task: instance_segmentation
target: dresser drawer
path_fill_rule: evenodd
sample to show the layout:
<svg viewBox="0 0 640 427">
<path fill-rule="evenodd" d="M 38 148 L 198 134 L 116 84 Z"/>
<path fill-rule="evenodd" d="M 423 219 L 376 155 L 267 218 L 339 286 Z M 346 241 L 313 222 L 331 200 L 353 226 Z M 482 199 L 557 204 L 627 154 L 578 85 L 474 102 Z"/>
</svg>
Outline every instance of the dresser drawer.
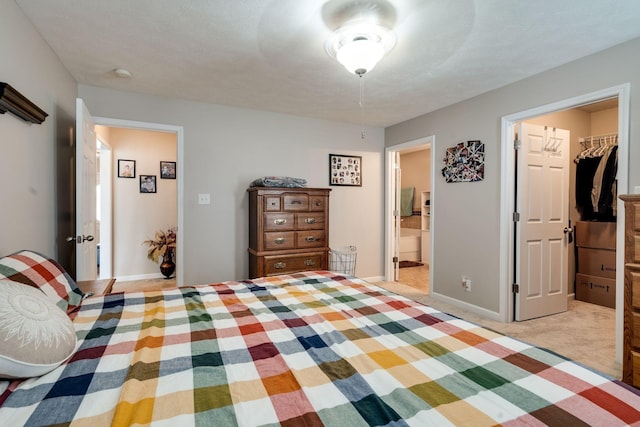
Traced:
<svg viewBox="0 0 640 427">
<path fill-rule="evenodd" d="M 633 376 L 632 382 L 633 380 L 632 385 L 635 387 L 640 388 L 640 353 L 633 351 L 631 352 L 632 356 Z"/>
<path fill-rule="evenodd" d="M 628 277 L 631 281 L 626 285 L 631 287 L 631 304 L 634 309 L 640 310 L 640 272 L 628 269 Z"/>
<path fill-rule="evenodd" d="M 273 212 L 280 211 L 281 209 L 281 200 L 279 196 L 265 196 L 264 199 L 264 211 L 267 212 Z"/>
<path fill-rule="evenodd" d="M 325 245 L 324 238 L 324 230 L 310 230 L 306 231 L 301 231 L 296 233 L 297 248 L 302 249 L 318 247 L 322 247 Z"/>
<path fill-rule="evenodd" d="M 293 231 L 289 231 L 285 232 L 264 232 L 264 250 L 278 250 L 293 249 L 295 246 L 295 237 L 296 233 Z"/>
<path fill-rule="evenodd" d="M 288 213 L 279 212 L 275 213 L 265 213 L 263 217 L 263 230 L 267 232 L 270 231 L 282 230 L 286 231 L 295 229 L 295 218 L 293 213 Z"/>
<path fill-rule="evenodd" d="M 309 197 L 309 211 L 324 211 L 327 199 L 327 198 L 323 196 L 312 195 L 310 196 Z"/>
<path fill-rule="evenodd" d="M 631 338 L 631 344 L 636 350 L 640 351 L 640 313 L 633 311 L 632 314 L 632 330 L 633 332 Z"/>
<path fill-rule="evenodd" d="M 296 214 L 296 227 L 298 230 L 321 229 L 325 229 L 325 218 L 324 213 L 312 212 L 307 213 L 300 213 Z"/>
<path fill-rule="evenodd" d="M 264 256 L 265 275 L 270 275 L 287 274 L 293 272 L 315 270 L 323 269 L 323 253 L 311 253 L 307 254 L 290 255 L 278 256 Z"/>
<path fill-rule="evenodd" d="M 285 194 L 283 197 L 283 211 L 309 211 L 309 198 L 307 194 Z"/>
</svg>

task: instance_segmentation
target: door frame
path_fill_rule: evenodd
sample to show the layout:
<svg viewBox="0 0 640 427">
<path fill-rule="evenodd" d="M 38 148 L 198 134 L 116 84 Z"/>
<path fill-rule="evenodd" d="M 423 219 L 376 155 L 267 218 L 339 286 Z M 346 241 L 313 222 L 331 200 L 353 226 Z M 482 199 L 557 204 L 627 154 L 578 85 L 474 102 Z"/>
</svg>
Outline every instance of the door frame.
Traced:
<svg viewBox="0 0 640 427">
<path fill-rule="evenodd" d="M 176 162 L 176 172 L 177 198 L 176 202 L 177 206 L 177 230 L 184 230 L 184 210 L 183 205 L 184 183 L 184 178 L 183 174 L 184 168 L 184 130 L 182 126 L 136 121 L 93 116 L 96 125 L 100 125 L 108 127 L 114 127 L 172 133 L 176 134 L 177 145 Z M 181 286 L 184 282 L 184 265 L 183 261 L 184 247 L 184 239 L 178 238 L 176 242 L 176 264 L 182 268 L 176 268 L 176 286 Z"/>
<path fill-rule="evenodd" d="M 112 233 L 113 220 L 111 207 L 113 203 L 112 195 L 113 173 L 112 165 L 113 157 L 112 149 L 108 141 L 104 141 L 97 133 L 97 140 L 100 145 L 100 166 L 99 164 L 100 202 L 101 206 L 100 213 L 100 223 L 97 231 L 100 237 L 100 246 L 98 279 L 105 279 L 113 276 Z"/>
<path fill-rule="evenodd" d="M 433 166 L 433 154 L 435 150 L 435 135 L 431 135 L 402 143 L 385 149 L 385 230 L 384 273 L 385 281 L 394 281 L 393 259 L 394 249 L 394 219 L 393 212 L 395 199 L 394 176 L 395 163 L 394 159 L 395 153 L 422 146 L 431 147 L 431 157 L 430 180 L 432 184 L 430 189 L 432 206 L 435 198 L 435 193 L 433 184 L 435 181 L 435 169 Z M 434 253 L 432 243 L 434 240 L 434 232 L 433 227 L 430 227 L 431 233 L 430 246 L 431 244 L 430 257 L 432 258 Z M 429 264 L 429 283 L 432 283 L 433 277 L 433 263 L 430 259 Z M 433 208 L 431 208 L 430 220 L 432 225 L 435 213 Z M 431 286 L 428 291 L 431 293 Z"/>
<path fill-rule="evenodd" d="M 618 101 L 618 171 L 617 189 L 619 195 L 628 193 L 629 133 L 630 84 L 626 83 L 504 116 L 501 119 L 501 163 L 500 256 L 500 312 L 505 315 L 505 321 L 512 321 L 514 313 L 514 300 L 512 296 L 511 285 L 514 281 L 514 243 L 515 227 L 512 217 L 515 208 L 514 192 L 515 160 L 512 154 L 516 123 L 520 121 L 617 97 Z M 615 329 L 616 361 L 621 363 L 622 359 L 623 309 L 624 279 L 622 272 L 624 267 L 624 210 L 622 202 L 618 198 L 617 204 L 616 267 L 616 325 Z"/>
</svg>

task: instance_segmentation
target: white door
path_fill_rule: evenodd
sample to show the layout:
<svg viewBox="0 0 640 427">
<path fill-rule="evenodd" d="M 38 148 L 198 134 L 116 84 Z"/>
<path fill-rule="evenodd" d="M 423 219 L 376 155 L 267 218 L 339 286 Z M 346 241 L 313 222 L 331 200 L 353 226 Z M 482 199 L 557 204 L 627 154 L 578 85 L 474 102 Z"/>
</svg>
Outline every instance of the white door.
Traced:
<svg viewBox="0 0 640 427">
<path fill-rule="evenodd" d="M 519 126 L 521 146 L 517 153 L 517 161 L 516 210 L 519 215 L 516 225 L 516 286 L 515 319 L 520 321 L 567 311 L 568 257 L 570 231 L 569 226 L 569 131 L 524 123 Z"/>
<path fill-rule="evenodd" d="M 76 104 L 76 237 L 76 280 L 95 280 L 97 276 L 97 255 L 95 234 L 96 230 L 96 141 L 95 124 L 93 119 L 82 99 L 78 98 Z"/>
<path fill-rule="evenodd" d="M 395 197 L 394 196 L 393 217 L 394 236 L 393 253 L 394 282 L 399 280 L 399 267 L 400 245 L 400 234 L 401 218 L 400 214 L 401 202 L 401 176 L 400 159 L 401 155 L 399 151 L 394 153 L 394 160 L 393 185 Z"/>
</svg>

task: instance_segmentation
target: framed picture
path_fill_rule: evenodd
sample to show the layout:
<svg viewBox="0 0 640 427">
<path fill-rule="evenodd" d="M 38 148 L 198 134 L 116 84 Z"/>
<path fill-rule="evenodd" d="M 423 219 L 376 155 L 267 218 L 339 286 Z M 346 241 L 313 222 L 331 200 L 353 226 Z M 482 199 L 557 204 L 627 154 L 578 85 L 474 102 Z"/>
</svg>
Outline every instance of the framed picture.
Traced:
<svg viewBox="0 0 640 427">
<path fill-rule="evenodd" d="M 479 140 L 470 140 L 472 141 L 460 142 L 454 146 L 447 148 L 445 156 L 443 160 L 445 166 L 442 170 L 442 173 L 447 183 L 466 182 L 475 182 L 482 181 L 484 177 L 485 162 L 484 164 L 485 145 Z"/>
<path fill-rule="evenodd" d="M 160 175 L 161 179 L 176 179 L 176 162 L 170 161 L 160 161 Z"/>
<path fill-rule="evenodd" d="M 136 174 L 135 168 L 136 166 L 136 161 L 132 160 L 118 159 L 118 177 L 123 178 L 135 178 Z"/>
<path fill-rule="evenodd" d="M 329 181 L 331 186 L 362 186 L 362 156 L 354 156 L 333 154 L 329 154 Z"/>
<path fill-rule="evenodd" d="M 140 175 L 140 193 L 156 193 L 156 175 Z"/>
</svg>

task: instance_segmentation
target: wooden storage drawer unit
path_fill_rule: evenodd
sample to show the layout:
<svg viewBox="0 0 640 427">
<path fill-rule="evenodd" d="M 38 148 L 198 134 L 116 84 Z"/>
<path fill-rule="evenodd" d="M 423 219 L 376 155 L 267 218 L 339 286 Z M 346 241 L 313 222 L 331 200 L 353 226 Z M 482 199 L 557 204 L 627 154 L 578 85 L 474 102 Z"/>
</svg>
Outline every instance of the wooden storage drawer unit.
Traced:
<svg viewBox="0 0 640 427">
<path fill-rule="evenodd" d="M 622 377 L 623 381 L 636 387 L 640 387 L 640 243 L 640 195 L 625 195 L 621 197 L 625 204 L 625 250 L 624 259 L 625 263 L 624 270 L 624 302 L 623 315 L 624 321 L 623 344 L 623 358 Z"/>
<path fill-rule="evenodd" d="M 264 256 L 260 262 L 264 263 L 263 268 L 265 272 L 265 276 L 284 274 L 308 270 L 315 270 L 320 269 L 324 262 L 325 253 L 321 252 L 314 253 L 308 253 L 301 255 Z"/>
<path fill-rule="evenodd" d="M 329 189 L 301 188 L 284 188 L 254 187 L 247 190 L 249 194 L 249 274 L 251 278 L 310 270 L 323 270 L 328 268 Z"/>
</svg>

